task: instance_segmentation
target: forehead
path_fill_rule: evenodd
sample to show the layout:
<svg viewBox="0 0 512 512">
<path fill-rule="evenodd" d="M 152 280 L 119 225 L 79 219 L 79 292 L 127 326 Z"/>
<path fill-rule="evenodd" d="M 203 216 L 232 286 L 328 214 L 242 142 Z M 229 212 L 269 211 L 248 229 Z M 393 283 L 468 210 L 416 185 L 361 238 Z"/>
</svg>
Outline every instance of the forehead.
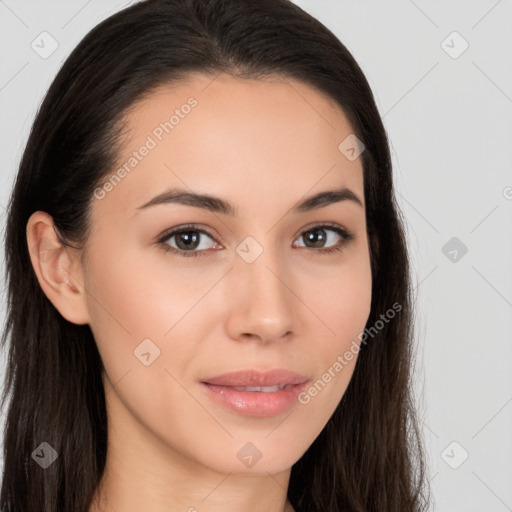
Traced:
<svg viewBox="0 0 512 512">
<path fill-rule="evenodd" d="M 110 175 L 123 175 L 110 189 L 99 208 L 116 208 L 127 214 L 155 195 L 168 188 L 178 187 L 229 197 L 243 209 L 243 205 L 264 208 L 263 199 L 295 202 L 311 191 L 342 186 L 350 188 L 363 200 L 363 179 L 361 158 L 350 161 L 338 148 L 341 142 L 354 132 L 350 123 L 336 102 L 311 86 L 282 77 L 253 80 L 240 79 L 222 75 L 193 74 L 179 83 L 160 86 L 131 107 L 123 119 L 127 130 L 118 155 L 117 163 Z"/>
</svg>

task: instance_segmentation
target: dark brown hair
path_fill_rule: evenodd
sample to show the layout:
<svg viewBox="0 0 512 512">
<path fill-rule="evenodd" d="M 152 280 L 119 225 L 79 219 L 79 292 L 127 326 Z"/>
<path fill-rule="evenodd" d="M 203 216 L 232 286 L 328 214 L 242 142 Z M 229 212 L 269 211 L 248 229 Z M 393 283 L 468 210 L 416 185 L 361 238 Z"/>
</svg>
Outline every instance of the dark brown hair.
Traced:
<svg viewBox="0 0 512 512">
<path fill-rule="evenodd" d="M 4 466 L 0 500 L 2 512 L 86 512 L 105 468 L 107 442 L 107 420 L 101 360 L 89 325 L 75 325 L 65 320 L 43 293 L 31 264 L 26 238 L 26 224 L 33 211 L 48 211 L 65 243 L 82 244 L 88 237 L 90 205 L 95 187 L 112 171 L 120 141 L 120 122 L 129 108 L 160 85 L 176 83 L 195 72 L 214 75 L 221 72 L 241 78 L 256 79 L 272 75 L 297 80 L 316 88 L 341 106 L 358 138 L 363 141 L 364 189 L 372 274 L 372 304 L 367 326 L 373 326 L 393 303 L 401 304 L 401 311 L 361 347 L 351 382 L 325 429 L 292 468 L 288 496 L 297 512 L 415 512 L 428 509 L 424 454 L 412 389 L 413 349 L 413 297 L 403 221 L 394 197 L 391 160 L 387 137 L 367 80 L 351 54 L 328 28 L 288 0 L 145 0 L 116 13 L 91 30 L 68 57 L 52 83 L 38 111 L 22 157 L 8 209 L 5 248 L 8 289 L 7 318 L 1 347 L 9 346 L 8 363 L 1 405 L 10 396 L 4 439 Z M 45 440 L 59 453 L 58 460 L 43 472 L 30 455 Z"/>
</svg>

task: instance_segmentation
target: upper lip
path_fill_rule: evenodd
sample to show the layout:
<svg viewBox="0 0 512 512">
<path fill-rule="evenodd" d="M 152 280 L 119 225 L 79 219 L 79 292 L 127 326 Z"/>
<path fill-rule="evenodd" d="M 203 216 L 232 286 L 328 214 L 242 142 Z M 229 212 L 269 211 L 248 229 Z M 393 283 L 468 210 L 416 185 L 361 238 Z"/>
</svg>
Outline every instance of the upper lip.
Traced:
<svg viewBox="0 0 512 512">
<path fill-rule="evenodd" d="M 249 370 L 235 371 L 216 376 L 205 379 L 201 382 L 214 385 L 225 386 L 254 386 L 259 387 L 281 385 L 290 385 L 301 384 L 309 380 L 308 377 L 295 372 L 284 369 L 275 369 L 270 371 L 262 372 L 254 370 Z"/>
</svg>

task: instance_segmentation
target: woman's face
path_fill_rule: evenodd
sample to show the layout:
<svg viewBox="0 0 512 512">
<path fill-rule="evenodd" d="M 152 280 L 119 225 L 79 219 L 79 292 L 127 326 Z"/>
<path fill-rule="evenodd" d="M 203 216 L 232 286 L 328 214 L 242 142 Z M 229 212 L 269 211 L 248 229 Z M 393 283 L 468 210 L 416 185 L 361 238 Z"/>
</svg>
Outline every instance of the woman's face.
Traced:
<svg viewBox="0 0 512 512">
<path fill-rule="evenodd" d="M 133 107 L 126 118 L 128 138 L 123 142 L 117 165 L 96 191 L 91 204 L 91 234 L 86 247 L 87 257 L 81 278 L 90 324 L 104 364 L 109 422 L 128 439 L 145 439 L 144 450 L 149 446 L 163 454 L 226 473 L 278 473 L 296 462 L 321 432 L 346 390 L 357 359 L 358 334 L 363 331 L 370 312 L 371 276 L 365 217 L 362 160 L 350 150 L 352 129 L 340 108 L 316 90 L 298 82 L 238 80 L 221 75 L 215 78 L 195 74 L 189 81 L 159 89 Z M 308 382 L 289 391 L 242 391 L 202 384 L 216 376 L 236 371 L 265 372 L 278 369 L 294 372 Z M 320 193 L 345 189 L 351 192 L 307 200 Z M 353 239 L 346 239 L 336 229 L 352 233 Z M 168 232 L 188 225 L 182 235 Z M 167 192 L 150 206 L 143 206 Z"/>
</svg>

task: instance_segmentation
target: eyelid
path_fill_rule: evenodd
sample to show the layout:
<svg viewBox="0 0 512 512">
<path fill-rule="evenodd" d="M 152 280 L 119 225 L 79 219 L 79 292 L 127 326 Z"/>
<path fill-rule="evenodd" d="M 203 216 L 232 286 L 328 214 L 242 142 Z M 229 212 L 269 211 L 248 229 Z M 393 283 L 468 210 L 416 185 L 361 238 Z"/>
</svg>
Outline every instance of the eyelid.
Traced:
<svg viewBox="0 0 512 512">
<path fill-rule="evenodd" d="M 332 222 L 322 222 L 315 222 L 309 225 L 303 226 L 295 236 L 296 238 L 306 232 L 318 228 L 323 227 L 327 227 L 342 231 L 350 237 L 355 235 L 351 231 L 340 224 Z"/>
</svg>

